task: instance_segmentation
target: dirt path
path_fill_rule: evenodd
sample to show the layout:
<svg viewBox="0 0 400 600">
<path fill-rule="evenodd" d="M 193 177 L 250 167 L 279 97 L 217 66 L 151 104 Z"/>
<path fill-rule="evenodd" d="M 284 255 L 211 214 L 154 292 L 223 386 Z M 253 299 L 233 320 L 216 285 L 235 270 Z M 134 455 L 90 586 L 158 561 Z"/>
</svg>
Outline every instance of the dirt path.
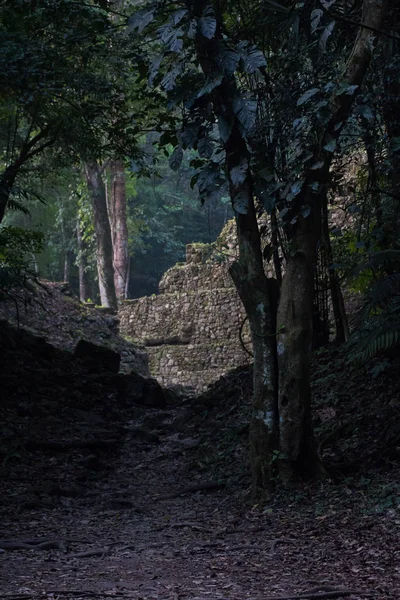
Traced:
<svg viewBox="0 0 400 600">
<path fill-rule="evenodd" d="M 195 491 L 195 487 L 210 481 L 209 475 L 196 468 L 200 449 L 195 422 L 184 423 L 188 413 L 186 408 L 141 414 L 141 423 L 151 422 L 156 432 L 147 437 L 131 420 L 120 451 L 102 454 L 102 469 L 85 471 L 78 478 L 79 492 L 62 495 L 56 508 L 48 509 L 44 506 L 21 509 L 21 503 L 26 494 L 28 471 L 35 479 L 35 468 L 47 463 L 49 478 L 59 486 L 69 488 L 74 456 L 36 453 L 28 470 L 17 471 L 14 483 L 9 479 L 2 482 L 3 508 L 0 537 L 4 540 L 52 541 L 68 540 L 58 549 L 8 550 L 0 554 L 0 580 L 1 598 L 79 600 L 92 597 L 155 600 L 265 599 L 271 597 L 289 597 L 293 594 L 306 598 L 336 597 L 385 599 L 400 598 L 400 565 L 399 522 L 392 514 L 376 515 L 360 513 L 358 501 L 342 507 L 336 503 L 320 505 L 310 489 L 304 499 L 285 506 L 260 508 L 244 503 L 245 489 L 229 487 Z M 351 595 L 334 593 L 339 589 L 360 590 Z"/>
</svg>

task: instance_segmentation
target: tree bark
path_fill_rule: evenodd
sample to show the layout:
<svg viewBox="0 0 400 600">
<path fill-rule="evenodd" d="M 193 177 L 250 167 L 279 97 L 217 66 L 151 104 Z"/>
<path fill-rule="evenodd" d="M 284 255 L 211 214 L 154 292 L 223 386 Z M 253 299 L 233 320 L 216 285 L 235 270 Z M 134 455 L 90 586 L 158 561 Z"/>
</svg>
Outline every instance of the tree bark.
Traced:
<svg viewBox="0 0 400 600">
<path fill-rule="evenodd" d="M 322 212 L 322 242 L 325 248 L 328 265 L 329 284 L 336 332 L 336 342 L 341 343 L 346 342 L 349 337 L 349 326 L 347 317 L 341 288 L 338 276 L 334 264 L 334 260 L 329 232 L 328 211 L 327 202 L 324 201 Z"/>
<path fill-rule="evenodd" d="M 128 233 L 127 218 L 125 169 L 123 161 L 115 161 L 111 166 L 112 180 L 111 207 L 110 213 L 111 215 L 111 227 L 113 246 L 113 256 L 114 276 L 115 290 L 118 301 L 125 300 L 127 293 L 127 282 L 129 267 Z"/>
<path fill-rule="evenodd" d="M 320 138 L 320 144 L 314 151 L 314 158 L 323 165 L 319 170 L 306 172 L 304 185 L 298 205 L 307 204 L 311 207 L 311 214 L 306 218 L 299 216 L 289 235 L 291 248 L 283 281 L 278 312 L 278 342 L 280 445 L 283 454 L 282 459 L 281 473 L 286 482 L 299 475 L 304 478 L 313 477 L 321 471 L 312 432 L 310 378 L 310 365 L 312 330 L 313 275 L 317 254 L 317 245 L 321 237 L 321 210 L 326 198 L 326 189 L 329 182 L 329 170 L 334 154 L 323 149 L 332 140 L 338 139 L 351 110 L 353 96 L 344 93 L 332 98 L 330 119 Z M 379 0 L 364 0 L 362 22 L 366 27 L 360 27 L 342 79 L 348 85 L 361 85 L 372 56 L 374 35 L 368 27 L 377 30 L 381 28 L 385 10 L 384 3 Z M 318 184 L 318 191 L 313 193 L 309 186 L 310 182 Z"/>
<path fill-rule="evenodd" d="M 110 225 L 107 208 L 105 187 L 100 168 L 97 162 L 85 163 L 85 171 L 87 183 L 90 192 L 93 210 L 97 247 L 97 266 L 99 285 L 101 304 L 113 310 L 117 310 L 117 301 L 114 283 L 113 254 L 112 242 Z"/>
<path fill-rule="evenodd" d="M 3 173 L 0 180 L 0 225 L 2 221 L 3 221 L 13 185 L 14 185 L 19 169 L 12 167 L 7 167 Z"/>
<path fill-rule="evenodd" d="M 316 265 L 318 236 L 319 232 L 318 211 L 314 210 L 313 214 L 306 218 L 300 217 L 294 232 L 290 237 L 291 250 L 282 284 L 277 320 L 278 340 L 279 390 L 280 449 L 281 453 L 280 473 L 284 480 L 289 481 L 294 474 L 308 479 L 315 476 L 319 473 L 319 462 L 313 434 L 311 410 L 310 373 L 311 348 L 313 331 L 312 324 L 312 307 L 315 265 Z"/>
<path fill-rule="evenodd" d="M 88 265 L 85 253 L 85 244 L 83 239 L 80 221 L 78 216 L 76 229 L 77 241 L 78 252 L 77 259 L 79 278 L 79 293 L 81 302 L 86 302 L 90 297 L 90 284 L 89 277 L 87 269 Z"/>
</svg>

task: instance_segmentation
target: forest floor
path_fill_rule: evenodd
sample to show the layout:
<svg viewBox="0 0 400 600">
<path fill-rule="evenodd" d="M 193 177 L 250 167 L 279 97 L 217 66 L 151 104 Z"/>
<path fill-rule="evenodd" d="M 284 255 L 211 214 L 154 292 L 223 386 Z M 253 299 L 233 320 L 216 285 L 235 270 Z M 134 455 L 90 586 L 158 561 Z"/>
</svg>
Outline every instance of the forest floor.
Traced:
<svg viewBox="0 0 400 600">
<path fill-rule="evenodd" d="M 277 481 L 277 492 L 267 501 L 254 505 L 249 495 L 249 471 L 247 445 L 251 375 L 249 369 L 237 369 L 199 398 L 181 398 L 163 410 L 120 405 L 105 376 L 82 368 L 60 349 L 49 355 L 28 338 L 26 348 L 11 343 L 1 360 L 0 526 L 0 596 L 14 600 L 47 599 L 73 600 L 118 598 L 152 600 L 266 600 L 270 598 L 371 598 L 377 600 L 400 598 L 400 575 L 399 378 L 395 364 L 378 363 L 350 375 L 343 351 L 333 348 L 316 354 L 314 368 L 315 425 L 323 457 L 329 466 L 329 475 L 324 481 L 281 492 Z"/>
</svg>

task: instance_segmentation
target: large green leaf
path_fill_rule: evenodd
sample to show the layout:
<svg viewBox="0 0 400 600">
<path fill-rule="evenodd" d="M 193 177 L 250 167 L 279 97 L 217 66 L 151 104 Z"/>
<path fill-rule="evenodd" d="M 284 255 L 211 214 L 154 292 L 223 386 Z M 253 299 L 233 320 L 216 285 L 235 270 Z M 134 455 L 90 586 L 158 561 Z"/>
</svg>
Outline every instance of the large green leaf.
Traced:
<svg viewBox="0 0 400 600">
<path fill-rule="evenodd" d="M 319 88 L 312 88 L 308 90 L 297 100 L 297 106 L 300 106 L 304 104 L 311 98 L 320 91 Z"/>
<path fill-rule="evenodd" d="M 140 33 L 154 20 L 155 16 L 155 7 L 147 8 L 138 11 L 128 19 L 128 29 L 131 31 L 136 31 Z"/>
<path fill-rule="evenodd" d="M 240 185 L 245 180 L 248 173 L 249 166 L 247 160 L 244 159 L 240 164 L 232 168 L 230 172 L 230 178 L 234 186 Z"/>
<path fill-rule="evenodd" d="M 244 72 L 251 74 L 257 72 L 260 67 L 264 67 L 267 63 L 264 55 L 262 51 L 255 46 L 246 41 L 239 43 L 237 47 L 240 53 L 240 57 L 242 66 Z"/>
<path fill-rule="evenodd" d="M 197 150 L 198 148 L 199 155 L 201 158 L 205 158 L 209 159 L 212 155 L 214 150 L 214 144 L 212 140 L 207 136 L 199 140 Z"/>
<path fill-rule="evenodd" d="M 213 12 L 211 7 L 207 6 L 203 14 L 203 16 L 198 19 L 198 30 L 201 35 L 208 39 L 212 39 L 215 35 L 217 23 Z"/>
<path fill-rule="evenodd" d="M 177 171 L 180 167 L 183 159 L 183 150 L 181 146 L 177 146 L 174 150 L 169 159 L 169 163 L 170 167 L 173 171 Z"/>
<path fill-rule="evenodd" d="M 250 131 L 253 127 L 255 122 L 257 110 L 257 102 L 253 100 L 249 99 L 245 99 L 244 97 L 238 95 L 233 99 L 232 106 L 233 110 L 245 133 Z"/>
<path fill-rule="evenodd" d="M 238 68 L 239 62 L 241 57 L 240 53 L 234 50 L 227 47 L 222 41 L 218 40 L 214 45 L 214 53 L 213 58 L 214 62 L 218 65 L 219 69 L 227 75 L 232 75 Z"/>
</svg>

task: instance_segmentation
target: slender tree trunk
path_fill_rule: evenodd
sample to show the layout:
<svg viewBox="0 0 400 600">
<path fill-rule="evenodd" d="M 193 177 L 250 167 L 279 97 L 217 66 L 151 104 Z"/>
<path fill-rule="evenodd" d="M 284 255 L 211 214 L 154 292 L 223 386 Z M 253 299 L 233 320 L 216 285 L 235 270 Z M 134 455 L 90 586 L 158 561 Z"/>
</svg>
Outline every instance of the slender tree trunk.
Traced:
<svg viewBox="0 0 400 600">
<path fill-rule="evenodd" d="M 112 174 L 111 215 L 111 223 L 113 246 L 114 281 L 117 298 L 120 301 L 126 298 L 129 266 L 128 235 L 127 218 L 125 170 L 123 161 L 115 161 L 112 165 L 111 170 Z"/>
<path fill-rule="evenodd" d="M 279 288 L 280 288 L 282 281 L 282 270 L 281 259 L 279 253 L 278 230 L 278 226 L 276 212 L 276 208 L 273 208 L 271 215 L 271 240 L 273 248 L 273 260 L 275 275 Z"/>
<path fill-rule="evenodd" d="M 226 158 L 225 169 L 229 185 L 230 196 L 236 219 L 239 251 L 239 259 L 231 265 L 230 272 L 246 311 L 252 336 L 254 360 L 253 375 L 253 395 L 252 414 L 250 426 L 250 444 L 252 471 L 252 488 L 254 497 L 264 494 L 271 486 L 271 470 L 273 466 L 273 452 L 277 447 L 278 439 L 277 386 L 277 371 L 275 325 L 276 313 L 273 309 L 269 281 L 264 274 L 260 235 L 254 203 L 253 182 L 250 166 L 250 158 L 246 142 L 241 132 L 240 126 L 232 104 L 237 87 L 235 79 L 230 76 L 225 78 L 214 92 L 214 107 L 217 117 L 228 120 L 232 125 L 229 135 L 223 141 Z M 206 76 L 212 76 L 213 66 L 208 57 L 213 55 L 213 43 L 200 35 L 195 40 L 197 52 L 202 69 Z M 244 173 L 240 178 L 232 175 L 239 166 Z M 236 198 L 241 198 L 241 204 L 245 205 L 244 209 L 237 210 Z M 198 5 L 199 17 L 208 2 L 204 0 L 203 6 Z"/>
<path fill-rule="evenodd" d="M 91 197 L 94 217 L 94 222 L 96 234 L 97 250 L 97 265 L 100 295 L 102 305 L 113 310 L 117 310 L 117 302 L 114 283 L 114 272 L 112 259 L 113 253 L 110 225 L 107 208 L 105 188 L 99 165 L 95 162 L 85 163 L 85 171 L 87 182 Z"/>
<path fill-rule="evenodd" d="M 64 254 L 63 275 L 63 282 L 70 282 L 70 278 L 72 259 L 72 251 L 68 248 L 69 244 L 68 236 L 67 234 L 64 216 L 64 208 L 61 201 L 59 197 L 58 199 L 59 213 L 62 242 Z"/>
<path fill-rule="evenodd" d="M 336 342 L 341 343 L 346 342 L 349 337 L 349 327 L 341 288 L 338 276 L 334 264 L 334 260 L 331 242 L 329 232 L 328 211 L 326 198 L 323 203 L 322 214 L 322 232 L 323 244 L 325 248 L 328 265 L 329 282 L 336 332 Z"/>
<path fill-rule="evenodd" d="M 86 258 L 85 250 L 85 244 L 83 239 L 80 221 L 78 216 L 76 230 L 77 240 L 78 254 L 77 258 L 79 277 L 79 293 L 81 302 L 86 302 L 90 297 L 90 285 L 88 273 L 87 268 L 88 266 Z"/>
</svg>

